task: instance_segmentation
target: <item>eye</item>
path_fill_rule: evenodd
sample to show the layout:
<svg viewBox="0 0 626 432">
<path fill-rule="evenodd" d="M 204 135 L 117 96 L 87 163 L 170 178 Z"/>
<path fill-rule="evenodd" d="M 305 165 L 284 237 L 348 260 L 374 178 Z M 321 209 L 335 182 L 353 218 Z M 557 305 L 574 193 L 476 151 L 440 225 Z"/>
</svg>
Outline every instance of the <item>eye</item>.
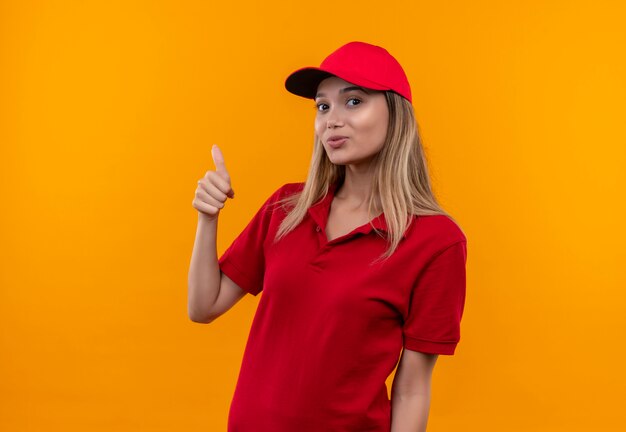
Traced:
<svg viewBox="0 0 626 432">
<path fill-rule="evenodd" d="M 313 106 L 317 109 L 317 111 L 321 112 L 325 111 L 325 109 L 321 107 L 326 106 L 327 108 L 327 104 L 323 103 L 317 103 Z M 360 104 L 362 101 L 358 98 L 354 97 L 350 97 L 347 102 L 354 101 L 357 103 L 352 105 L 353 106 Z"/>
<path fill-rule="evenodd" d="M 323 103 L 317 103 L 316 105 L 315 103 L 315 107 L 318 111 L 322 111 L 324 110 L 320 109 L 321 107 L 327 105 Z"/>
</svg>

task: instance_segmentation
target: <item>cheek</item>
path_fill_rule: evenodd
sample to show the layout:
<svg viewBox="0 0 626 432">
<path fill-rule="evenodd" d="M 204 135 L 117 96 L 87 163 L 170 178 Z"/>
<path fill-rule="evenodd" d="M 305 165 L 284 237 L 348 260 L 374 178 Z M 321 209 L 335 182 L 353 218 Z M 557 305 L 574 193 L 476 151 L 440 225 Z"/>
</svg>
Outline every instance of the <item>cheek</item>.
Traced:
<svg viewBox="0 0 626 432">
<path fill-rule="evenodd" d="M 383 111 L 378 113 L 378 122 L 376 126 L 376 135 L 379 141 L 379 145 L 383 146 L 387 133 L 388 126 L 389 120 L 389 116 L 388 112 L 385 108 Z"/>
<path fill-rule="evenodd" d="M 323 121 L 317 118 L 316 117 L 314 124 L 314 128 L 317 134 L 321 137 L 322 132 L 323 134 L 324 126 Z"/>
<path fill-rule="evenodd" d="M 379 114 L 360 119 L 358 130 L 363 131 L 359 138 L 371 142 L 373 146 L 382 146 L 386 137 L 388 120 L 385 116 Z"/>
<path fill-rule="evenodd" d="M 379 138 L 381 142 L 381 146 L 383 144 L 385 139 L 387 135 L 388 123 L 388 118 L 385 118 L 381 123 L 379 126 L 379 134 L 380 132 Z"/>
</svg>

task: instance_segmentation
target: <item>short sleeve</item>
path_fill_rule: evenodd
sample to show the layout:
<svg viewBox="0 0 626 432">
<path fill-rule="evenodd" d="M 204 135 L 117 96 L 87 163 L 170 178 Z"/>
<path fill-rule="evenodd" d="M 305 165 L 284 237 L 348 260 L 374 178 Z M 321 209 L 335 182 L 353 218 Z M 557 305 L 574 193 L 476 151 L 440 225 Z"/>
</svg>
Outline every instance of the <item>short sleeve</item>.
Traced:
<svg viewBox="0 0 626 432">
<path fill-rule="evenodd" d="M 239 235 L 235 239 L 218 260 L 220 270 L 244 290 L 255 296 L 262 292 L 265 269 L 265 261 L 264 244 L 267 237 L 271 219 L 276 206 L 274 205 L 279 198 L 282 186 L 268 198 Z"/>
<path fill-rule="evenodd" d="M 460 325 L 463 312 L 466 294 L 466 259 L 467 255 L 466 240 L 461 240 L 449 246 L 434 256 L 419 277 L 413 289 L 410 301 L 408 315 L 403 327 L 404 347 L 410 350 L 434 354 L 453 355 L 460 338 Z"/>
</svg>

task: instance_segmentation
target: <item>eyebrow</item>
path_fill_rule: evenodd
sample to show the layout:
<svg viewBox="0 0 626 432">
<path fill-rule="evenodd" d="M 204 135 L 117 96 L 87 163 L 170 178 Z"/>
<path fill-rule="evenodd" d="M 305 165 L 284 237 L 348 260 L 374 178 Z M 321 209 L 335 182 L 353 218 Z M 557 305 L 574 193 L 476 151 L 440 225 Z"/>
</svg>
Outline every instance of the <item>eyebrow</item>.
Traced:
<svg viewBox="0 0 626 432">
<path fill-rule="evenodd" d="M 351 87 L 346 87 L 342 89 L 339 90 L 339 94 L 344 93 L 352 90 L 356 90 L 361 91 L 367 94 L 369 94 L 370 93 L 363 88 L 358 86 L 349 86 Z M 317 93 L 315 96 L 315 98 L 326 96 L 324 93 Z"/>
</svg>

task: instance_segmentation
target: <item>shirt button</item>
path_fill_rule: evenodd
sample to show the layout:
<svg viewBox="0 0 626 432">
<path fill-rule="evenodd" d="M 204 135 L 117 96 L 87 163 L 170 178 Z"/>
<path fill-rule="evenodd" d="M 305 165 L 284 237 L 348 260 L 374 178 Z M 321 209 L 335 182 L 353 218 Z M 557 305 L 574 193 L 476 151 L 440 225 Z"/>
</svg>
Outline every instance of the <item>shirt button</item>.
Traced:
<svg viewBox="0 0 626 432">
<path fill-rule="evenodd" d="M 322 231 L 321 230 L 320 226 L 316 226 L 316 231 L 318 232 Z"/>
</svg>

